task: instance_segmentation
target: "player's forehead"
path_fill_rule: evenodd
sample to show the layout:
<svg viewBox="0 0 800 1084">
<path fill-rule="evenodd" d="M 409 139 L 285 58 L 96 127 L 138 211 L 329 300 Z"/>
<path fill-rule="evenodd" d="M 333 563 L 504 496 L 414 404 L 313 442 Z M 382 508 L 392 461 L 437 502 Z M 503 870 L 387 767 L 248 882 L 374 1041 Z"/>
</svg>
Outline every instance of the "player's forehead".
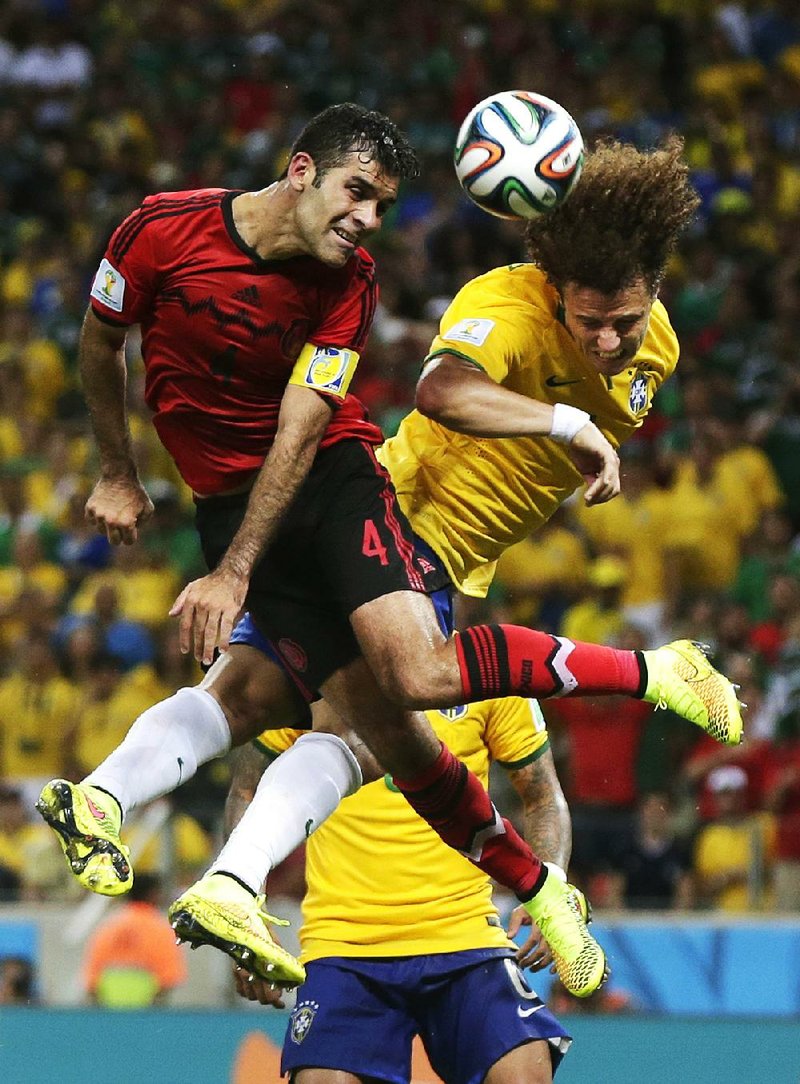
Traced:
<svg viewBox="0 0 800 1084">
<path fill-rule="evenodd" d="M 643 315 L 648 311 L 653 299 L 643 278 L 611 293 L 605 293 L 599 290 L 573 282 L 566 283 L 562 290 L 562 299 L 567 312 L 572 315 L 596 318 L 613 319 L 625 316 L 634 316 Z"/>
<path fill-rule="evenodd" d="M 399 185 L 399 178 L 383 169 L 370 150 L 352 150 L 343 157 L 340 163 L 326 171 L 326 176 L 329 176 L 339 183 L 357 182 L 373 190 L 378 200 L 395 199 Z"/>
</svg>

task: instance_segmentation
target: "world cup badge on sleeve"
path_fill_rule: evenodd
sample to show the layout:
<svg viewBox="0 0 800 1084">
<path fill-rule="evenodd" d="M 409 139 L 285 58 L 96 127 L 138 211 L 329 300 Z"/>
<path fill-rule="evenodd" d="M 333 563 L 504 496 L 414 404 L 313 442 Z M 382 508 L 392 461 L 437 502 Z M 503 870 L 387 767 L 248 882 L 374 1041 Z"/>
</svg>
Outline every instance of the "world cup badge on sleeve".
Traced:
<svg viewBox="0 0 800 1084">
<path fill-rule="evenodd" d="M 124 296 L 126 281 L 120 272 L 112 266 L 108 260 L 104 258 L 101 262 L 94 279 L 90 293 L 93 298 L 114 311 L 119 313 L 123 310 Z"/>
</svg>

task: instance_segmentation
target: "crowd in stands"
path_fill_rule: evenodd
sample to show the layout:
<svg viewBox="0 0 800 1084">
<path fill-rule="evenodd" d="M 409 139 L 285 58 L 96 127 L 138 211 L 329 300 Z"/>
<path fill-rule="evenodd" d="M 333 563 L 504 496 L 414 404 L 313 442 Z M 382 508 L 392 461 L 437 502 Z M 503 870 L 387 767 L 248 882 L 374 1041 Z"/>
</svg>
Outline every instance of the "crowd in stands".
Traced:
<svg viewBox="0 0 800 1084">
<path fill-rule="evenodd" d="M 574 114 L 588 143 L 607 135 L 650 146 L 671 130 L 681 131 L 702 209 L 671 265 L 661 293 L 682 343 L 680 367 L 623 457 L 623 495 L 590 511 L 577 499 L 503 559 L 488 601 L 464 603 L 465 618 L 513 619 L 570 636 L 639 648 L 682 635 L 710 644 L 715 661 L 741 685 L 748 712 L 744 745 L 724 750 L 681 721 L 634 700 L 562 700 L 544 706 L 575 825 L 574 876 L 607 906 L 800 910 L 800 278 L 800 8 L 790 0 L 654 0 L 652 4 L 541 0 L 413 0 L 382 6 L 363 0 L 179 0 L 126 5 L 116 0 L 6 0 L 0 14 L 0 900 L 57 898 L 69 892 L 60 855 L 30 810 L 42 778 L 79 778 L 117 743 L 139 711 L 199 677 L 192 661 L 181 656 L 167 611 L 181 586 L 201 569 L 189 497 L 156 439 L 143 403 L 136 334 L 128 336 L 131 423 L 140 468 L 157 508 L 138 545 L 112 549 L 82 518 L 97 469 L 76 373 L 77 342 L 90 282 L 111 230 L 149 192 L 207 186 L 260 189 L 280 174 L 291 140 L 311 113 L 348 98 L 387 112 L 407 130 L 424 163 L 419 181 L 408 184 L 373 244 L 383 296 L 355 388 L 388 434 L 412 404 L 415 378 L 442 311 L 462 283 L 493 266 L 524 258 L 520 226 L 481 214 L 459 192 L 450 161 L 457 125 L 471 106 L 492 91 L 521 87 L 556 97 Z M 217 764 L 176 795 L 181 814 L 168 848 L 187 877 L 205 862 L 218 823 L 225 768 Z M 136 868 L 165 872 L 157 853 Z"/>
</svg>

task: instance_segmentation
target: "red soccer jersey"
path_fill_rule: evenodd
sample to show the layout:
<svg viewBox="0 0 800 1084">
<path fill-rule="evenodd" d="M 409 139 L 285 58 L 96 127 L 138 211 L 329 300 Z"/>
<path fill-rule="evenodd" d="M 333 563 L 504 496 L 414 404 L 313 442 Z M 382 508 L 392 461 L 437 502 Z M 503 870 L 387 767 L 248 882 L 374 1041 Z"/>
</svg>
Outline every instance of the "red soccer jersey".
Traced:
<svg viewBox="0 0 800 1084">
<path fill-rule="evenodd" d="M 274 438 L 281 401 L 303 345 L 344 349 L 348 358 L 356 359 L 367 338 L 378 297 L 372 258 L 361 248 L 342 268 L 331 268 L 308 256 L 278 261 L 263 260 L 242 241 L 233 224 L 232 202 L 237 192 L 215 189 L 152 195 L 117 228 L 110 241 L 91 290 L 92 311 L 103 321 L 120 325 L 141 324 L 146 377 L 145 394 L 159 436 L 188 485 L 198 494 L 211 495 L 239 485 L 261 466 Z M 309 384 L 337 405 L 322 441 L 322 447 L 350 437 L 380 444 L 380 430 L 369 421 L 365 407 L 354 396 L 333 394 L 311 373 Z"/>
</svg>

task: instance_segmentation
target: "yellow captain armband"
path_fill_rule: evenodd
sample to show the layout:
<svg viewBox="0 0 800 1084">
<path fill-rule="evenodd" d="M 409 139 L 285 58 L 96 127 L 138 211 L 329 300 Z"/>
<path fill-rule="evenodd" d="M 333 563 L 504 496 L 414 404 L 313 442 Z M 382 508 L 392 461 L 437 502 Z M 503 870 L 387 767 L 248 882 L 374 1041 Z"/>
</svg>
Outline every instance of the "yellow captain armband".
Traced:
<svg viewBox="0 0 800 1084">
<path fill-rule="evenodd" d="M 318 346 L 307 342 L 301 351 L 289 380 L 289 384 L 307 388 L 344 399 L 346 395 L 359 359 L 359 354 L 355 351 L 347 348 Z"/>
</svg>

